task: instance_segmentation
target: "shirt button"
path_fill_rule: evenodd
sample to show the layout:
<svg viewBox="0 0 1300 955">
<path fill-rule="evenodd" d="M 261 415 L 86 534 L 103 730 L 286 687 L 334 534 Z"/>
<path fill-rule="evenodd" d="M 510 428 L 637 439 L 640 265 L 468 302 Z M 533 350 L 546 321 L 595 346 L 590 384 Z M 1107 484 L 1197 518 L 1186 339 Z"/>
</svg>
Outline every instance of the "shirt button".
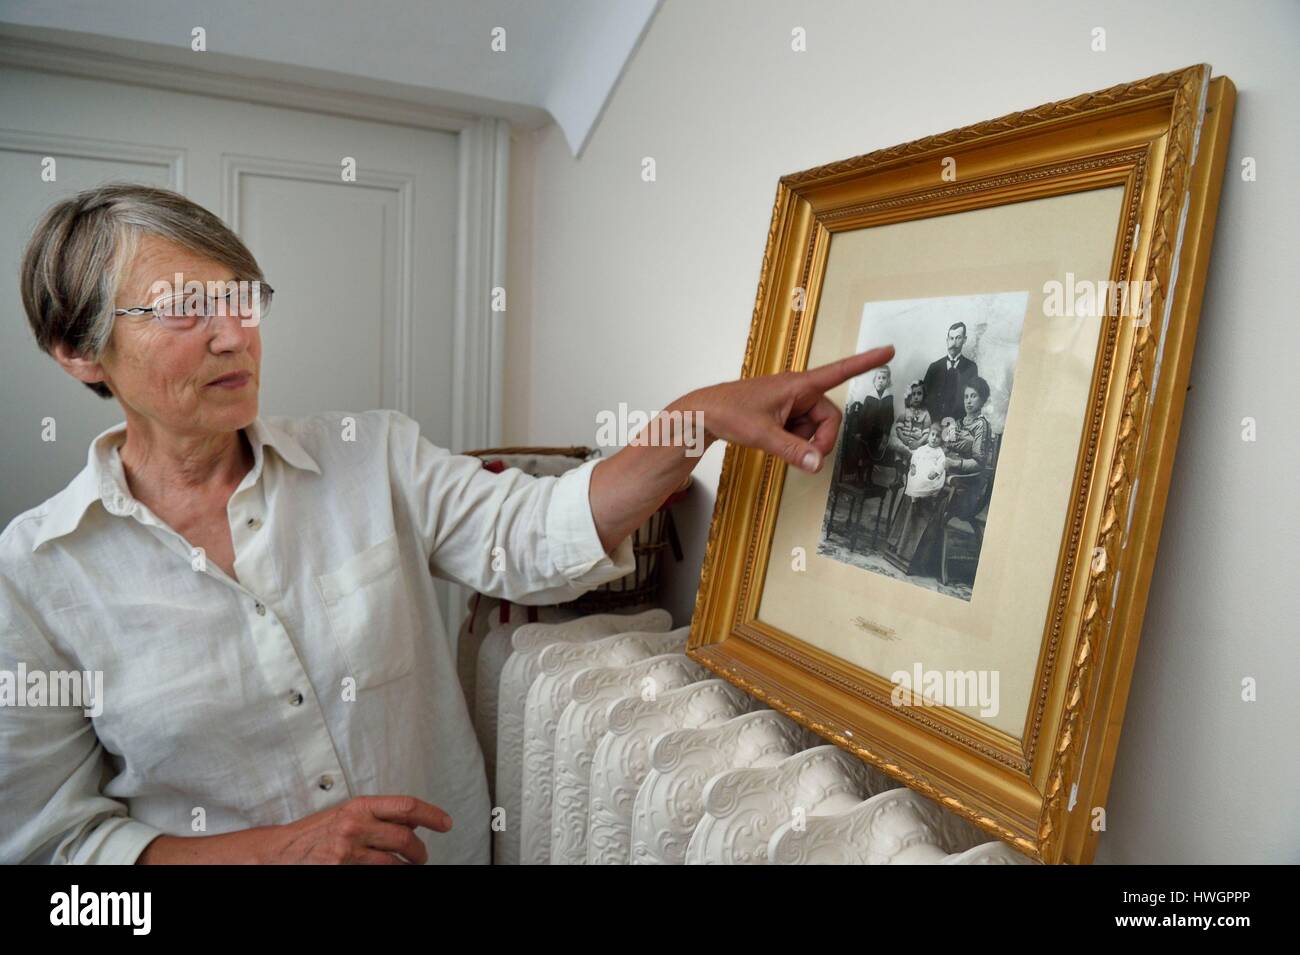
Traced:
<svg viewBox="0 0 1300 955">
<path fill-rule="evenodd" d="M 256 613 L 260 616 L 265 616 L 266 612 L 266 608 L 264 604 L 259 601 L 255 602 L 255 609 Z"/>
<path fill-rule="evenodd" d="M 250 518 L 246 523 L 247 527 L 253 530 L 261 529 L 262 523 L 258 518 Z"/>
<path fill-rule="evenodd" d="M 291 691 L 289 698 L 290 705 L 294 706 L 298 706 L 302 704 L 304 700 L 303 695 L 297 691 Z"/>
<path fill-rule="evenodd" d="M 331 776 L 325 775 L 320 778 L 319 784 L 319 788 L 324 791 L 328 791 L 332 789 L 334 782 Z"/>
</svg>

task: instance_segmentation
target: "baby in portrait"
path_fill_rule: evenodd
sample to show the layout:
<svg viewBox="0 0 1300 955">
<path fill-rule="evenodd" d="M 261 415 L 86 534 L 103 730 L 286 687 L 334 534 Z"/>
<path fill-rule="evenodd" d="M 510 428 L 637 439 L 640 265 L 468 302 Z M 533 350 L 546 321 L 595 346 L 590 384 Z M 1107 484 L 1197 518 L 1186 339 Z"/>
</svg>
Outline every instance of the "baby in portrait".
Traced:
<svg viewBox="0 0 1300 955">
<path fill-rule="evenodd" d="M 944 417 L 941 422 L 941 444 L 947 445 L 955 441 L 957 437 L 957 423 L 955 418 L 951 417 Z"/>
<path fill-rule="evenodd" d="M 926 443 L 912 452 L 905 490 L 907 496 L 915 499 L 933 496 L 943 487 L 946 471 L 946 465 L 942 434 L 942 424 L 933 422 L 926 433 Z"/>
</svg>

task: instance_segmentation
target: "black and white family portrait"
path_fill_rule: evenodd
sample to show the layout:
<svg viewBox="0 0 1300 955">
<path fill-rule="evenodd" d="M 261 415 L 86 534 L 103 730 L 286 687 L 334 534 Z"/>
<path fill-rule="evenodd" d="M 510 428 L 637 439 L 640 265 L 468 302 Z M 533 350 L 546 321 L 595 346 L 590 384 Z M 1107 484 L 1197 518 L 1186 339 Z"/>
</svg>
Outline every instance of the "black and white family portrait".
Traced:
<svg viewBox="0 0 1300 955">
<path fill-rule="evenodd" d="M 1028 291 L 865 303 L 859 325 L 858 350 L 880 343 L 894 343 L 895 360 L 850 381 L 818 548 L 822 556 L 970 601 L 978 568 L 1028 298 Z"/>
</svg>

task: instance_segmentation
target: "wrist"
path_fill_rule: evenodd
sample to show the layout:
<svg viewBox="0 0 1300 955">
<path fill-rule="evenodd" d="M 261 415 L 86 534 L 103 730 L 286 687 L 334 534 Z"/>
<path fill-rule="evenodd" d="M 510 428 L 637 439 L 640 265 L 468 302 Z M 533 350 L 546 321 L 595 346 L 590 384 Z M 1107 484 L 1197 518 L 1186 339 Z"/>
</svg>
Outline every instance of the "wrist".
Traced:
<svg viewBox="0 0 1300 955">
<path fill-rule="evenodd" d="M 694 400 L 695 392 L 691 392 L 680 397 L 669 404 L 663 413 L 669 415 L 675 432 L 680 427 L 680 446 L 685 448 L 688 456 L 700 457 L 720 437 L 710 429 L 703 410 L 700 404 Z"/>
<path fill-rule="evenodd" d="M 265 826 L 257 828 L 206 836 L 182 836 L 160 835 L 150 842 L 137 858 L 136 864 L 266 864 L 272 861 L 271 847 L 273 840 L 267 837 L 280 826 Z"/>
</svg>

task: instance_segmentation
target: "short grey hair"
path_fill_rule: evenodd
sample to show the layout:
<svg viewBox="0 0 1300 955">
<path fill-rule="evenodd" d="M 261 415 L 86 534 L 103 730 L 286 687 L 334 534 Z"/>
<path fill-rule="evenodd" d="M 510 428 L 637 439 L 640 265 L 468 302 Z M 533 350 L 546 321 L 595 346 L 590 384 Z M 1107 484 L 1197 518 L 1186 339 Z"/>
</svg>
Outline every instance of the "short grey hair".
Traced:
<svg viewBox="0 0 1300 955">
<path fill-rule="evenodd" d="M 82 357 L 99 358 L 111 339 L 117 293 L 138 247 L 139 236 L 151 233 L 228 267 L 239 281 L 263 281 L 264 275 L 248 248 L 216 215 L 179 193 L 155 187 L 125 183 L 111 183 L 83 191 L 50 207 L 38 223 L 23 255 L 20 279 L 22 303 L 40 348 L 48 354 L 60 343 Z M 103 398 L 112 398 L 112 392 L 102 381 L 85 385 Z"/>
</svg>

